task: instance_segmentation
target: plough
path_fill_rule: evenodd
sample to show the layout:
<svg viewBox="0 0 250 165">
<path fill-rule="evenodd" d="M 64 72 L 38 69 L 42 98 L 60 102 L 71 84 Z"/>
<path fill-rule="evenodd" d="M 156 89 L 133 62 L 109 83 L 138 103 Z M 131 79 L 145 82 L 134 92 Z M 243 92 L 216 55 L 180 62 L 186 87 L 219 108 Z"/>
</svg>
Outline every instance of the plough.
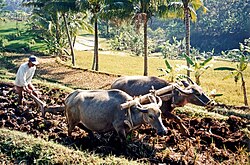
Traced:
<svg viewBox="0 0 250 165">
<path fill-rule="evenodd" d="M 41 111 L 43 119 L 45 117 L 45 113 L 48 112 L 52 113 L 63 112 L 64 110 L 64 106 L 49 106 L 44 102 L 37 97 L 31 93 L 29 93 L 29 95 L 33 100 L 34 98 L 34 100 L 38 105 Z"/>
</svg>

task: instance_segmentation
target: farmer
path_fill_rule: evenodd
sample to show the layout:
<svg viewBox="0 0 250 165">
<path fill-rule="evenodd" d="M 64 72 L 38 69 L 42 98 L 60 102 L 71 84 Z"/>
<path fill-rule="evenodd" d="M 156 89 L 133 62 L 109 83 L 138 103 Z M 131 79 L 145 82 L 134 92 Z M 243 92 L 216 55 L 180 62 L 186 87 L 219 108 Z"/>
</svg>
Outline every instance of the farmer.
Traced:
<svg viewBox="0 0 250 165">
<path fill-rule="evenodd" d="M 18 105 L 23 105 L 23 91 L 24 91 L 30 94 L 32 93 L 33 95 L 38 96 L 38 93 L 35 92 L 35 89 L 31 82 L 32 79 L 35 73 L 37 63 L 38 64 L 40 63 L 37 61 L 37 57 L 33 55 L 32 54 L 29 58 L 28 62 L 21 64 L 17 72 L 15 82 L 15 90 L 18 95 Z"/>
</svg>

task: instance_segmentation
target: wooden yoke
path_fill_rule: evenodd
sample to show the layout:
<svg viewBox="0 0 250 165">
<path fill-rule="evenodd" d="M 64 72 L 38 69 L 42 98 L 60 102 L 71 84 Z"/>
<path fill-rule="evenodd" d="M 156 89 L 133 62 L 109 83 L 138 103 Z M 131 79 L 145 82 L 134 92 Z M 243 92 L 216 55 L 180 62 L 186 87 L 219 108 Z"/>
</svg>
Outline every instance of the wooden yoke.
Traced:
<svg viewBox="0 0 250 165">
<path fill-rule="evenodd" d="M 150 95 L 152 94 L 150 93 L 149 93 L 145 95 L 144 95 L 134 99 L 134 100 L 129 101 L 125 103 L 121 104 L 121 110 L 122 110 L 137 104 L 138 102 L 141 103 L 145 103 L 143 102 L 148 101 L 149 94 Z M 175 83 L 173 84 L 172 84 L 163 88 L 153 91 L 156 96 L 158 96 L 164 94 L 173 90 L 177 84 Z"/>
</svg>

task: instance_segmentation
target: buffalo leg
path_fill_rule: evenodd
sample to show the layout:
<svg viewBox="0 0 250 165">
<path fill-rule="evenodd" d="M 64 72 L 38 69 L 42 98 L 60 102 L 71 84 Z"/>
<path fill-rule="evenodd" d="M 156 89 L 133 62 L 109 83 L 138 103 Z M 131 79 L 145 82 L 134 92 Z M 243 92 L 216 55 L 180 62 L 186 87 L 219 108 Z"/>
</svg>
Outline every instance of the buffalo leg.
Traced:
<svg viewBox="0 0 250 165">
<path fill-rule="evenodd" d="M 184 125 L 182 122 L 181 118 L 180 117 L 169 112 L 166 112 L 164 116 L 167 118 L 172 119 L 179 124 L 181 133 L 184 135 L 188 136 L 189 135 L 189 131 L 188 130 Z"/>
<path fill-rule="evenodd" d="M 77 124 L 78 123 L 68 122 L 68 136 L 71 136 L 72 131 Z"/>
<path fill-rule="evenodd" d="M 123 122 L 122 124 L 119 122 L 115 121 L 114 123 L 113 121 L 113 125 L 117 133 L 120 138 L 121 143 L 126 142 L 126 133 Z"/>
<path fill-rule="evenodd" d="M 68 129 L 68 136 L 71 136 L 72 131 L 79 122 L 77 121 L 79 120 L 72 120 L 72 116 L 71 118 L 69 114 L 67 114 Z"/>
</svg>

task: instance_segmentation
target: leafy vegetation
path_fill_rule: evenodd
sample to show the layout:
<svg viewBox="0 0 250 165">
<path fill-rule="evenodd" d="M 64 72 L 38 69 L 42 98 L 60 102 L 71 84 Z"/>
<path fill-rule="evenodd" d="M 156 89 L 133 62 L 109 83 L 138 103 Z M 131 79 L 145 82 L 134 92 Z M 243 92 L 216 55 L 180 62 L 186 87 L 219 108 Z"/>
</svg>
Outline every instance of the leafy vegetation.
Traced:
<svg viewBox="0 0 250 165">
<path fill-rule="evenodd" d="M 165 74 L 161 75 L 158 76 L 162 77 L 163 76 L 167 77 L 166 79 L 171 82 L 175 82 L 177 80 L 182 78 L 186 78 L 187 76 L 183 74 L 180 74 L 180 71 L 184 70 L 186 67 L 187 66 L 177 64 L 174 66 L 173 66 L 169 63 L 167 59 L 165 59 L 166 70 L 165 68 L 159 68 L 158 70 L 162 71 Z"/>
<path fill-rule="evenodd" d="M 32 30 L 28 27 L 30 26 L 26 26 L 24 22 L 20 21 L 16 21 L 5 19 L 5 21 L 0 21 L 0 25 L 1 29 L 0 30 L 1 34 L 0 39 L 1 46 L 1 50 L 12 52 L 17 52 L 22 53 L 35 51 L 36 52 L 44 52 L 46 48 L 45 45 L 44 41 L 40 40 L 37 36 L 38 35 L 30 33 Z"/>
<path fill-rule="evenodd" d="M 187 63 L 189 63 L 192 68 L 187 68 L 187 70 L 194 71 L 194 75 L 196 83 L 199 85 L 200 85 L 200 79 L 202 75 L 203 75 L 206 70 L 212 67 L 212 65 L 208 65 L 208 63 L 214 58 L 212 57 L 211 57 L 203 61 L 198 61 L 196 58 L 193 60 L 188 56 L 185 54 L 184 55 L 186 59 Z"/>
<path fill-rule="evenodd" d="M 209 1 L 205 0 L 204 4 L 208 10 L 204 15 L 202 11 L 197 11 L 197 20 L 195 23 L 191 23 L 191 32 L 191 46 L 192 46 L 202 51 L 210 51 L 214 48 L 215 53 L 218 54 L 222 51 L 233 49 L 238 47 L 238 43 L 249 37 L 249 27 L 250 23 L 249 19 L 247 19 L 249 11 L 249 0 L 245 1 L 235 1 L 227 0 L 223 1 L 211 0 Z M 185 30 L 184 26 L 183 21 L 179 20 L 174 20 L 170 19 L 166 20 L 155 18 L 152 24 L 150 24 L 150 28 L 154 31 L 160 28 L 165 32 L 158 34 L 158 38 L 163 38 L 166 40 L 171 40 L 172 43 L 172 37 L 177 37 L 177 40 L 182 40 L 185 36 Z"/>
<path fill-rule="evenodd" d="M 244 75 L 248 66 L 249 61 L 250 49 L 250 39 L 246 39 L 244 43 L 240 43 L 240 48 L 228 52 L 229 55 L 233 54 L 233 59 L 239 61 L 235 68 L 229 67 L 219 67 L 214 69 L 217 70 L 225 70 L 230 71 L 231 74 L 230 74 L 222 79 L 226 79 L 232 77 L 234 78 L 235 83 L 237 83 L 240 78 L 241 80 L 241 84 L 243 92 L 244 99 L 244 103 L 247 107 L 248 105 L 248 100 L 246 88 L 246 84 L 245 80 Z"/>
<path fill-rule="evenodd" d="M 249 0 L 245 1 L 230 1 L 232 0 L 220 1 L 213 0 L 209 1 L 204 1 L 204 6 L 206 6 L 208 10 L 204 15 L 201 9 L 197 11 L 197 20 L 195 24 L 191 24 L 191 45 L 200 50 L 201 52 L 214 50 L 216 54 L 223 50 L 223 51 L 231 49 L 237 47 L 239 42 L 244 42 L 242 41 L 250 36 L 248 28 L 250 23 L 248 18 Z M 165 19 L 163 20 L 158 18 L 158 15 L 156 15 L 149 21 L 148 28 L 148 38 L 150 39 L 154 38 L 158 40 L 153 41 L 156 42 L 160 45 L 168 40 L 172 43 L 173 42 L 172 38 L 177 36 L 177 40 L 182 40 L 185 36 L 185 28 L 183 23 L 181 20 L 171 19 Z M 105 10 L 109 11 L 111 12 L 106 12 L 106 16 L 101 18 L 98 23 L 99 33 L 108 36 L 109 30 L 114 29 L 121 26 L 119 19 L 126 15 L 128 11 L 122 10 L 119 1 L 118 1 L 116 5 L 105 6 Z M 20 5 L 21 1 L 19 0 L 18 3 L 8 2 L 6 6 L 3 9 L 4 12 L 9 10 L 12 12 L 1 14 L 1 16 L 7 16 L 11 18 L 16 18 L 14 17 L 22 15 L 20 14 L 14 14 L 21 9 L 24 11 L 31 11 Z M 84 22 L 89 22 L 84 16 L 80 16 Z M 75 24 L 71 21 L 70 21 L 70 26 Z M 117 7 L 121 10 L 116 11 Z M 128 7 L 128 3 L 124 5 Z M 27 19 L 27 16 L 22 17 Z M 87 23 L 91 26 L 93 24 Z M 119 14 L 118 11 L 122 11 Z M 38 34 L 40 33 L 38 30 Z M 65 37 L 66 40 L 66 34 Z"/>
</svg>

